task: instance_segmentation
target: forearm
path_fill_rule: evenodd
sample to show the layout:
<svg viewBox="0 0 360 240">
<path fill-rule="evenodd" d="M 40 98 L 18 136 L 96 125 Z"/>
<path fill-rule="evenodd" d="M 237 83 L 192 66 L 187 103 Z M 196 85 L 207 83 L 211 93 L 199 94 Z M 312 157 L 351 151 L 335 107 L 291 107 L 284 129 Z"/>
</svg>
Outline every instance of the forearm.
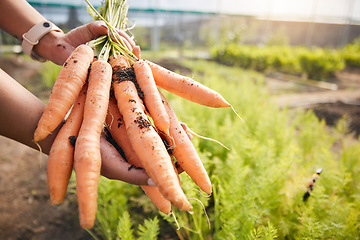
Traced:
<svg viewBox="0 0 360 240">
<path fill-rule="evenodd" d="M 14 36 L 21 41 L 22 39 L 22 35 L 30 29 L 31 27 L 40 22 L 46 20 L 41 14 L 37 11 L 25 0 L 0 0 L 0 7 L 1 11 L 0 18 L 0 28 L 4 30 L 10 34 Z"/>
<path fill-rule="evenodd" d="M 0 0 L 0 9 L 2 10 L 0 16 L 0 28 L 17 38 L 21 43 L 23 40 L 23 34 L 27 32 L 34 26 L 39 23 L 48 20 L 35 9 L 25 0 Z M 56 56 L 61 54 L 64 50 L 59 47 L 59 52 L 56 53 L 56 46 L 61 39 L 64 35 L 64 33 L 60 32 L 51 31 L 42 38 L 37 45 L 35 45 L 33 50 L 40 56 L 46 59 L 53 61 L 53 58 L 55 58 L 54 62 L 58 64 L 62 64 L 67 53 L 63 54 L 65 56 L 61 56 L 61 60 Z"/>
<path fill-rule="evenodd" d="M 24 144 L 35 149 L 39 149 L 33 141 L 33 135 L 44 108 L 45 104 L 39 99 L 22 86 L 10 76 L 0 69 L 0 135 L 4 136 Z M 39 143 L 43 152 L 48 154 L 54 138 L 56 134 L 56 132 Z"/>
</svg>

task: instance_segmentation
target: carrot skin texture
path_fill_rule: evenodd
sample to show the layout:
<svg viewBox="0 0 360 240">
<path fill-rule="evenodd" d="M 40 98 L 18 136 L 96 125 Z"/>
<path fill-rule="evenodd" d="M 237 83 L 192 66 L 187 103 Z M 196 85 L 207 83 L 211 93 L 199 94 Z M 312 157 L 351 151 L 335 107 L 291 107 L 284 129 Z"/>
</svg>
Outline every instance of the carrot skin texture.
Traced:
<svg viewBox="0 0 360 240">
<path fill-rule="evenodd" d="M 133 82 L 129 81 L 124 81 L 113 84 L 115 96 L 119 110 L 124 120 L 129 139 L 137 156 L 138 156 L 148 174 L 154 181 L 157 186 L 164 197 L 181 210 L 190 211 L 192 207 L 181 188 L 178 181 L 178 177 L 173 167 L 171 159 L 160 137 L 150 123 L 144 111 L 144 107 L 141 100 L 138 96 L 136 88 Z"/>
<path fill-rule="evenodd" d="M 170 145 L 173 144 L 173 146 L 170 146 L 173 154 L 181 167 L 204 192 L 210 195 L 212 193 L 212 189 L 211 182 L 208 175 L 194 146 L 188 136 L 186 132 L 181 125 L 175 113 L 165 97 L 160 93 L 166 109 L 170 118 L 170 136 L 165 136 L 165 137 Z"/>
<path fill-rule="evenodd" d="M 34 133 L 34 141 L 38 142 L 45 138 L 49 134 L 62 122 L 70 109 L 86 81 L 88 73 L 88 68 L 93 60 L 94 54 L 92 48 L 86 45 L 80 45 L 72 53 L 64 64 L 60 71 L 52 90 L 48 103 L 45 108 L 42 116 L 39 121 L 37 128 Z"/>
<path fill-rule="evenodd" d="M 124 69 L 130 67 L 130 65 L 127 59 L 123 56 L 119 54 L 115 54 L 117 55 L 111 55 L 109 58 L 109 63 L 112 67 L 113 68 L 117 68 Z"/>
<path fill-rule="evenodd" d="M 161 131 L 168 135 L 169 135 L 169 130 L 170 124 L 169 117 L 166 112 L 165 108 L 163 104 L 156 85 L 150 66 L 143 60 L 139 60 L 133 64 L 133 66 L 135 73 L 137 82 L 140 88 L 144 94 L 144 103 L 149 112 L 149 113 L 153 120 L 156 127 Z"/>
<path fill-rule="evenodd" d="M 152 201 L 157 208 L 163 213 L 167 215 L 169 215 L 171 211 L 171 205 L 170 201 L 165 198 L 161 193 L 158 188 L 159 187 L 149 186 L 141 186 L 142 189 L 145 193 Z"/>
<path fill-rule="evenodd" d="M 97 208 L 97 196 L 98 186 L 101 168 L 100 137 L 107 112 L 109 97 L 111 82 L 112 68 L 106 61 L 98 60 L 92 64 L 88 82 L 88 89 L 85 103 L 83 123 L 82 123 L 76 143 L 75 147 L 74 162 L 74 167 L 76 175 L 76 191 L 78 200 L 80 224 L 82 228 L 89 229 L 93 227 L 95 221 Z"/>
<path fill-rule="evenodd" d="M 53 143 L 49 154 L 47 166 L 47 179 L 51 201 L 51 205 L 55 205 L 59 204 L 63 202 L 65 198 L 68 184 L 73 169 L 74 151 L 74 147 L 70 140 L 70 137 L 74 137 L 76 139 L 82 122 L 87 85 L 85 84 L 78 97 L 69 115 L 64 124 L 59 131 Z"/>
<path fill-rule="evenodd" d="M 147 60 L 146 61 L 151 68 L 156 84 L 159 87 L 186 99 L 193 102 L 203 105 L 216 108 L 231 107 L 231 106 L 220 94 L 204 85 L 196 81 L 189 77 L 183 76 L 179 74 L 175 73 Z"/>
<path fill-rule="evenodd" d="M 114 140 L 120 147 L 123 151 L 125 155 L 128 162 L 138 167 L 143 167 L 142 163 L 136 154 L 133 148 L 127 135 L 125 125 L 123 121 L 123 118 L 120 113 L 117 106 L 116 100 L 113 97 L 109 102 L 109 111 L 106 120 L 107 129 L 109 130 Z M 170 214 L 171 208 L 171 203 L 166 199 L 162 195 L 157 187 L 149 186 L 141 186 L 141 187 L 145 193 L 152 201 L 159 210 L 165 214 Z"/>
</svg>

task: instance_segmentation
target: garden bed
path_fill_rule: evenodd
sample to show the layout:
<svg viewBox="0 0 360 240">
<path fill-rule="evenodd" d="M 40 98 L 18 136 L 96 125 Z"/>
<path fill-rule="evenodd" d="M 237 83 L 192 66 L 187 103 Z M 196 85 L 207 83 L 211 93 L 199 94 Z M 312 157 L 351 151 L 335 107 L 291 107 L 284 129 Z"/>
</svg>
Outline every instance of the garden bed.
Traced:
<svg viewBox="0 0 360 240">
<path fill-rule="evenodd" d="M 85 230 L 81 229 L 78 223 L 76 201 L 74 195 L 70 194 L 65 203 L 58 207 L 52 207 L 50 204 L 46 180 L 46 156 L 42 155 L 41 162 L 37 151 L 0 136 L 0 168 L 3 169 L 3 173 L 0 177 L 0 200 L 1 204 L 0 211 L 1 216 L 0 221 L 0 232 L 3 239 L 35 239 L 40 240 L 51 239 L 55 240 L 66 239 L 89 239 L 90 235 Z M 347 115 L 351 123 L 350 126 L 358 135 L 360 132 L 360 111 L 358 106 L 353 104 L 347 104 L 344 100 L 331 103 L 312 104 L 311 107 L 319 118 L 324 118 L 328 124 L 333 125 L 342 115 Z M 26 86 L 30 86 L 31 81 L 38 82 L 36 72 L 39 68 L 39 64 L 32 62 L 24 62 L 19 58 L 15 58 L 4 61 L 0 60 L 0 67 L 11 75 L 17 78 L 20 82 Z M 173 70 L 183 72 L 186 74 L 190 73 L 189 69 L 169 60 L 161 61 L 161 65 Z M 353 85 L 359 87 L 360 75 L 357 71 L 342 73 L 347 76 L 347 81 L 354 81 Z M 355 90 L 353 86 L 351 90 L 342 92 L 342 99 L 345 99 Z M 49 90 L 42 89 L 31 89 L 36 94 L 43 94 Z M 312 96 L 328 93 L 328 91 L 323 91 L 317 92 L 311 89 Z M 295 93 L 299 96 L 309 94 L 309 91 L 303 91 Z M 290 98 L 291 95 L 286 95 Z"/>
</svg>

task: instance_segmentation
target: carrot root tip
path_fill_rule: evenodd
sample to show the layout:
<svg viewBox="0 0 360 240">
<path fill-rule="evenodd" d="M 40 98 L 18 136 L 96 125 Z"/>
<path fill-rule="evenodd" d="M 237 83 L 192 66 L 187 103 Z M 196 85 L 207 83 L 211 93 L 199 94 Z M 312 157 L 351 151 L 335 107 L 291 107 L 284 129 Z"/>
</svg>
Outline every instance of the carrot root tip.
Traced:
<svg viewBox="0 0 360 240">
<path fill-rule="evenodd" d="M 63 201 L 64 200 L 51 200 L 51 205 L 54 206 L 61 204 Z"/>
<path fill-rule="evenodd" d="M 230 105 L 234 113 L 238 116 L 241 121 L 245 124 L 245 123 L 244 119 L 240 116 L 232 105 Z"/>
<path fill-rule="evenodd" d="M 35 141 L 34 142 L 37 147 L 38 147 L 39 151 L 39 163 L 41 169 L 42 166 L 42 149 L 39 143 Z"/>
<path fill-rule="evenodd" d="M 210 194 L 208 194 L 197 189 L 192 189 L 194 190 L 198 192 L 199 192 L 200 195 L 207 198 L 211 196 L 211 192 Z"/>
<path fill-rule="evenodd" d="M 170 215 L 172 215 L 174 219 L 174 221 L 177 227 L 176 231 L 179 231 L 180 230 L 180 226 L 178 222 L 174 212 L 170 212 Z"/>
<path fill-rule="evenodd" d="M 211 229 L 211 224 L 207 213 L 206 210 L 205 206 L 199 199 L 195 198 L 189 198 L 189 200 L 191 199 L 195 200 L 201 205 L 203 209 L 209 226 L 209 229 Z"/>
<path fill-rule="evenodd" d="M 196 136 L 205 140 L 207 140 L 212 141 L 217 143 L 223 147 L 228 150 L 231 150 L 219 141 L 214 139 L 203 136 L 196 133 L 191 129 L 187 127 L 186 130 L 187 131 L 189 132 L 186 132 L 192 135 Z"/>
</svg>

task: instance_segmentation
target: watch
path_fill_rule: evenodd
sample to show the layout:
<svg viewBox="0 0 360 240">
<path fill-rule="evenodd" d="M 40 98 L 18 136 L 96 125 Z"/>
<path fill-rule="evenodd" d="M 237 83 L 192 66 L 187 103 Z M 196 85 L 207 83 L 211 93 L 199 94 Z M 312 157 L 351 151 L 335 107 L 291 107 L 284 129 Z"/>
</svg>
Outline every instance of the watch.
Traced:
<svg viewBox="0 0 360 240">
<path fill-rule="evenodd" d="M 28 55 L 34 59 L 44 63 L 47 59 L 41 58 L 34 50 L 33 52 L 33 47 L 38 44 L 41 38 L 51 31 L 63 32 L 62 31 L 62 30 L 56 26 L 56 25 L 49 21 L 44 21 L 35 25 L 27 32 L 22 35 L 23 38 L 22 45 L 23 52 Z"/>
</svg>

